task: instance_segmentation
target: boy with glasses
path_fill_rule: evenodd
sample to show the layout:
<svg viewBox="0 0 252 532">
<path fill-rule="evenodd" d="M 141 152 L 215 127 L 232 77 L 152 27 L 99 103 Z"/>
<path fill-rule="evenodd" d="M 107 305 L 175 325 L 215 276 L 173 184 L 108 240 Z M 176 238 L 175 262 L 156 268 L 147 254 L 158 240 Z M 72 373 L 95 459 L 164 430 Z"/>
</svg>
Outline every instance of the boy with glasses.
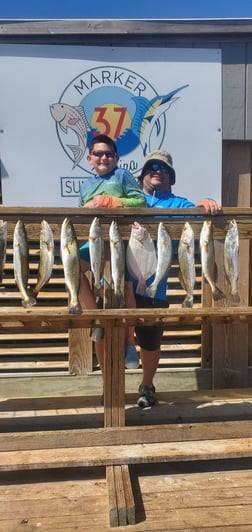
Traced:
<svg viewBox="0 0 252 532">
<path fill-rule="evenodd" d="M 148 206 L 154 208 L 186 208 L 203 207 L 207 214 L 215 215 L 221 208 L 216 201 L 209 199 L 203 199 L 196 205 L 184 197 L 175 196 L 170 189 L 175 184 L 176 176 L 171 155 L 165 151 L 158 150 L 147 155 L 139 180 Z M 153 384 L 153 380 L 158 366 L 161 352 L 160 349 L 163 332 L 163 325 L 155 326 L 135 327 L 137 344 L 140 346 L 140 355 L 143 371 L 143 378 L 139 390 L 137 403 L 141 408 L 152 407 L 156 402 L 155 388 Z M 155 298 L 151 298 L 146 295 L 142 296 L 138 296 L 136 292 L 137 280 L 133 285 L 136 301 L 137 308 L 163 308 L 168 306 L 166 294 L 167 286 L 167 275 L 158 286 Z M 148 286 L 152 283 L 153 277 L 146 281 Z"/>
<path fill-rule="evenodd" d="M 87 208 L 92 208 L 145 207 L 146 203 L 143 193 L 132 174 L 124 169 L 118 167 L 117 164 L 119 159 L 116 146 L 113 140 L 105 135 L 98 135 L 92 139 L 89 149 L 89 153 L 87 159 L 90 165 L 94 169 L 95 175 L 92 177 L 84 180 L 80 189 L 80 206 Z M 91 289 L 87 278 L 84 273 L 90 269 L 90 259 L 88 245 L 88 241 L 80 249 L 81 268 L 83 273 L 81 282 L 80 295 L 80 300 L 85 307 L 92 309 L 97 308 L 97 304 Z M 138 354 L 135 347 L 134 332 L 134 327 L 128 327 L 126 333 L 125 367 L 129 369 L 136 369 L 139 365 L 139 361 Z M 92 338 L 95 342 L 96 354 L 102 373 L 104 370 L 104 342 L 102 337 L 103 333 L 103 329 L 97 328 L 92 330 Z M 135 308 L 135 300 L 132 287 L 132 282 L 125 280 L 125 304 L 126 308 Z"/>
</svg>

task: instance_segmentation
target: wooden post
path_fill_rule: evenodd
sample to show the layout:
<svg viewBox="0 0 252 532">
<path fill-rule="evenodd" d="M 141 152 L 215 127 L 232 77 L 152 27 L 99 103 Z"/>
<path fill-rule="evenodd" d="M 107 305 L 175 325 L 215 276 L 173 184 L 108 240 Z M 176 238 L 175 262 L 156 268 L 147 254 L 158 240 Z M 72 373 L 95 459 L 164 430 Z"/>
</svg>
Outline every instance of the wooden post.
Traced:
<svg viewBox="0 0 252 532">
<path fill-rule="evenodd" d="M 249 328 L 248 324 L 229 322 L 227 320 L 225 325 L 219 324 L 213 324 L 213 380 L 212 384 L 213 388 L 220 388 L 231 387 L 235 388 L 248 386 L 248 372 L 249 358 L 248 354 L 249 346 L 248 340 Z M 250 144 L 234 143 L 230 145 L 224 146 L 223 159 L 224 175 L 229 181 L 224 188 L 223 193 L 223 206 L 231 202 L 233 206 L 242 207 L 250 207 L 251 187 L 251 149 Z M 240 239 L 239 268 L 239 284 L 240 306 L 245 306 L 249 304 L 249 252 L 250 244 L 249 239 Z M 220 277 L 220 287 L 226 294 L 228 287 L 224 274 L 223 261 L 223 242 L 217 242 L 215 248 L 217 251 L 216 256 L 218 261 Z M 231 306 L 229 299 L 218 302 L 218 306 Z"/>
</svg>

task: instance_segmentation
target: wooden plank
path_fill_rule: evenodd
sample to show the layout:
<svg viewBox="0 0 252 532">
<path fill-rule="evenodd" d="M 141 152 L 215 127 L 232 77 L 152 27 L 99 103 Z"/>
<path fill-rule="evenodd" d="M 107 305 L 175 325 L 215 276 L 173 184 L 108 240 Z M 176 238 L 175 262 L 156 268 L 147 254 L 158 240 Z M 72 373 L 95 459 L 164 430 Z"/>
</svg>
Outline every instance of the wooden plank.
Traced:
<svg viewBox="0 0 252 532">
<path fill-rule="evenodd" d="M 111 446 L 85 447 L 58 449 L 41 449 L 41 450 L 2 452 L 0 454 L 0 472 L 9 471 L 63 468 L 117 465 L 126 465 L 139 463 L 153 463 L 164 462 L 185 461 L 248 458 L 252 458 L 252 438 L 238 438 L 236 439 L 228 439 L 196 441 L 191 442 L 187 441 L 171 443 L 163 443 L 143 444 Z"/>
<path fill-rule="evenodd" d="M 125 445 L 144 444 L 175 442 L 184 441 L 195 441 L 204 440 L 206 435 L 208 440 L 250 438 L 252 429 L 252 421 L 248 420 L 232 421 L 204 423 L 152 424 L 137 426 L 97 428 L 92 429 L 87 428 L 83 429 L 35 431 L 10 432 L 0 433 L 0 443 L 1 451 L 30 450 L 65 448 L 69 447 L 73 448 L 83 447 L 83 442 L 88 447 Z"/>
<path fill-rule="evenodd" d="M 124 490 L 124 486 L 121 466 L 107 466 L 106 471 L 106 476 L 108 487 L 109 505 L 110 527 L 120 526 L 124 526 L 128 524 L 127 519 L 127 512 L 125 495 Z"/>
<path fill-rule="evenodd" d="M 39 328 L 43 331 L 49 328 L 76 328 L 99 326 L 125 327 L 137 324 L 145 326 L 157 323 L 174 324 L 197 325 L 201 324 L 203 320 L 209 320 L 214 323 L 222 323 L 241 322 L 246 323 L 252 319 L 252 307 L 248 306 L 241 306 L 243 307 L 201 308 L 129 309 L 83 310 L 82 314 L 70 315 L 66 307 L 47 307 L 39 308 L 33 307 L 29 309 L 10 307 L 0 307 L 0 330 L 5 333 L 11 330 L 20 327 L 20 332 L 26 328 L 31 330 L 35 327 Z"/>
<path fill-rule="evenodd" d="M 92 359 L 92 341 L 90 335 L 90 329 L 84 328 L 79 329 L 69 329 L 69 370 L 70 374 L 75 375 L 83 375 L 92 370 L 93 366 Z"/>
<path fill-rule="evenodd" d="M 115 527 L 119 526 L 119 517 L 117 501 L 116 485 L 115 478 L 115 467 L 113 466 L 107 466 L 106 469 L 106 478 L 108 491 L 109 513 L 109 519 L 110 525 L 111 527 Z"/>
<path fill-rule="evenodd" d="M 123 483 L 124 491 L 126 506 L 127 524 L 132 525 L 136 523 L 136 511 L 134 498 L 132 489 L 132 485 L 130 475 L 129 469 L 128 465 L 124 465 L 120 466 L 122 474 Z"/>
<path fill-rule="evenodd" d="M 247 325 L 243 324 L 241 329 L 240 324 L 233 323 L 233 324 L 220 325 L 216 324 L 213 325 L 213 388 L 220 388 L 224 387 L 233 388 L 240 387 L 248 385 L 248 330 Z"/>
</svg>

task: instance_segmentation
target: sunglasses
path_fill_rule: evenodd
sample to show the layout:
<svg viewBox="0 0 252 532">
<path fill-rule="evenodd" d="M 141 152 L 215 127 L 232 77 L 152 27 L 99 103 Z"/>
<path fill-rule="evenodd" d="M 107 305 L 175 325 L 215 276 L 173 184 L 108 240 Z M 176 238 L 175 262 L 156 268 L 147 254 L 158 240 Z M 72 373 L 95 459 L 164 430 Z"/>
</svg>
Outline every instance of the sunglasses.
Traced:
<svg viewBox="0 0 252 532">
<path fill-rule="evenodd" d="M 96 150 L 98 151 L 93 151 L 92 154 L 93 155 L 96 157 L 100 157 L 99 158 L 103 156 L 104 155 L 108 158 L 113 158 L 115 156 L 115 152 L 111 151 L 106 151 Z"/>
<path fill-rule="evenodd" d="M 155 171 L 159 170 L 165 173 L 169 173 L 168 167 L 160 163 L 151 163 L 147 165 L 145 171 L 147 172 L 151 171 Z"/>
</svg>

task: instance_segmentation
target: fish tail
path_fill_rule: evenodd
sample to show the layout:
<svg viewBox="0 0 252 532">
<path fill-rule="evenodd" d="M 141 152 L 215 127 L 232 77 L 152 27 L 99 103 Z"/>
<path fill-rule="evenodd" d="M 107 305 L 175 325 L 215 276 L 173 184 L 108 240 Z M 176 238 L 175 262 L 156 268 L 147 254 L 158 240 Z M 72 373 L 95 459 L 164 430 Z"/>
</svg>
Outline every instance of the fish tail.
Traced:
<svg viewBox="0 0 252 532">
<path fill-rule="evenodd" d="M 103 292 L 104 292 L 103 288 L 100 284 L 99 286 L 95 285 L 94 286 L 94 296 L 97 297 L 101 297 L 103 296 Z"/>
<path fill-rule="evenodd" d="M 22 304 L 24 308 L 28 308 L 32 306 L 35 306 L 36 304 L 36 299 L 33 297 L 29 295 L 29 297 L 26 297 L 28 298 L 22 300 Z"/>
<path fill-rule="evenodd" d="M 30 297 L 36 300 L 38 295 L 38 293 L 36 289 L 35 288 L 31 288 L 30 290 L 29 288 L 29 297 Z"/>
<path fill-rule="evenodd" d="M 75 303 L 70 303 L 68 307 L 68 313 L 71 314 L 80 314 L 82 313 L 82 309 L 80 303 L 78 302 L 73 302 Z"/>
<path fill-rule="evenodd" d="M 214 301 L 217 301 L 225 298 L 226 297 L 224 293 L 216 286 L 213 291 L 212 293 Z"/>
<path fill-rule="evenodd" d="M 240 297 L 238 293 L 239 292 L 235 292 L 231 294 L 232 298 L 232 302 L 235 303 L 240 303 Z"/>
<path fill-rule="evenodd" d="M 155 297 L 156 292 L 157 288 L 155 284 L 151 284 L 150 286 L 146 288 L 145 293 L 148 297 L 153 298 Z"/>
<path fill-rule="evenodd" d="M 185 298 L 182 304 L 182 307 L 185 308 L 192 308 L 193 306 L 193 296 L 188 294 Z"/>
<path fill-rule="evenodd" d="M 146 283 L 144 279 L 139 279 L 138 282 L 136 290 L 136 293 L 140 295 L 144 295 L 146 288 Z"/>
<path fill-rule="evenodd" d="M 120 290 L 114 293 L 115 297 L 116 307 L 119 308 L 124 308 L 125 306 L 125 301 L 124 296 Z"/>
</svg>

